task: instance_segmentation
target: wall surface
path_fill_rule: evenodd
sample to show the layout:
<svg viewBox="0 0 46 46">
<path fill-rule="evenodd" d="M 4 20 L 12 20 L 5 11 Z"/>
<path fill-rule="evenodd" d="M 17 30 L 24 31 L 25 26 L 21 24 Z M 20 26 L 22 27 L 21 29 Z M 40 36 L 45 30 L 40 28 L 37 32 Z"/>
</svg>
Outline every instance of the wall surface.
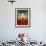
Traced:
<svg viewBox="0 0 46 46">
<path fill-rule="evenodd" d="M 46 1 L 44 0 L 16 0 L 16 1 L 13 5 L 9 2 L 7 1 L 9 0 L 0 0 L 0 41 L 5 40 L 5 41 L 8 40 L 15 40 L 16 39 L 19 32 L 23 32 L 27 33 L 31 35 L 31 37 L 30 35 L 31 39 L 39 41 L 44 40 L 46 40 Z M 16 28 L 15 25 L 15 8 L 31 8 L 31 27 L 29 28 Z"/>
</svg>

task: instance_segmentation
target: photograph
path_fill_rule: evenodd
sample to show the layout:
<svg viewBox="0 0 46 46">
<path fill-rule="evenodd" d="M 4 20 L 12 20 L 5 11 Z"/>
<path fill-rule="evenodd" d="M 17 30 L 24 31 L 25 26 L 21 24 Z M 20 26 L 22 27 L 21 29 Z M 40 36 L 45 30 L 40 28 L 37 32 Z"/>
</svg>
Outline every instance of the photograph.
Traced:
<svg viewBox="0 0 46 46">
<path fill-rule="evenodd" d="M 16 8 L 15 11 L 15 26 L 20 27 L 30 27 L 30 21 L 31 23 L 30 16 L 31 16 L 30 13 L 30 8 Z"/>
<path fill-rule="evenodd" d="M 0 46 L 46 46 L 46 0 L 0 0 Z"/>
</svg>

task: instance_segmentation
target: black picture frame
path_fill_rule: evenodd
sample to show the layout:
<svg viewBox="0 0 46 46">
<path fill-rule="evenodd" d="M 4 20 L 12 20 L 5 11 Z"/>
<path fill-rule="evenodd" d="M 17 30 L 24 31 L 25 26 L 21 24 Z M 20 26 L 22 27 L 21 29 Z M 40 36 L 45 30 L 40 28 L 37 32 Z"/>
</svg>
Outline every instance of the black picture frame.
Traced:
<svg viewBox="0 0 46 46">
<path fill-rule="evenodd" d="M 31 27 L 31 9 L 30 8 L 15 8 L 15 27 Z M 23 20 L 25 19 L 26 21 Z M 27 18 L 25 19 L 25 18 Z M 22 18 L 23 18 L 23 19 Z M 22 19 L 22 20 L 21 19 Z M 27 20 L 26 19 L 27 19 Z M 20 21 L 21 20 L 21 21 Z"/>
</svg>

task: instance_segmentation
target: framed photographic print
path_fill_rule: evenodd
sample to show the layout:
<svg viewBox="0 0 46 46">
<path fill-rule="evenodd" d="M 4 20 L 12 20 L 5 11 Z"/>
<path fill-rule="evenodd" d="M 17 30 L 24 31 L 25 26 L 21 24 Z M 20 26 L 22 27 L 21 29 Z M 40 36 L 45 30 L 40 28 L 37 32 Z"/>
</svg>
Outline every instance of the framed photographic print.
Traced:
<svg viewBox="0 0 46 46">
<path fill-rule="evenodd" d="M 15 11 L 15 26 L 18 27 L 30 27 L 31 22 L 30 24 L 31 21 L 30 18 L 31 15 L 30 14 L 30 8 L 16 8 Z"/>
</svg>

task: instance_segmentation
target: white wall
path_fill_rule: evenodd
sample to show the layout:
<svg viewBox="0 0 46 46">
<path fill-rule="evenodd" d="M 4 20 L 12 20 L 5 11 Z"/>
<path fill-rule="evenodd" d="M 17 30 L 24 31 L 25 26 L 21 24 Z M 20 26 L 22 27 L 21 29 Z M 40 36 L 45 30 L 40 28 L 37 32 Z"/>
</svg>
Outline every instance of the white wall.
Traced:
<svg viewBox="0 0 46 46">
<path fill-rule="evenodd" d="M 46 12 L 45 14 L 46 10 L 45 6 L 46 8 L 45 4 L 46 6 L 45 2 L 46 4 L 45 0 L 16 0 L 16 4 L 15 2 L 13 5 L 9 2 L 6 0 L 0 0 L 0 40 L 15 40 L 16 38 L 18 33 L 21 32 L 29 33 L 31 35 L 31 39 L 39 41 L 42 40 L 46 40 L 46 36 L 45 38 L 46 32 Z M 15 8 L 31 8 L 31 27 L 29 28 L 16 28 L 15 25 Z"/>
</svg>

